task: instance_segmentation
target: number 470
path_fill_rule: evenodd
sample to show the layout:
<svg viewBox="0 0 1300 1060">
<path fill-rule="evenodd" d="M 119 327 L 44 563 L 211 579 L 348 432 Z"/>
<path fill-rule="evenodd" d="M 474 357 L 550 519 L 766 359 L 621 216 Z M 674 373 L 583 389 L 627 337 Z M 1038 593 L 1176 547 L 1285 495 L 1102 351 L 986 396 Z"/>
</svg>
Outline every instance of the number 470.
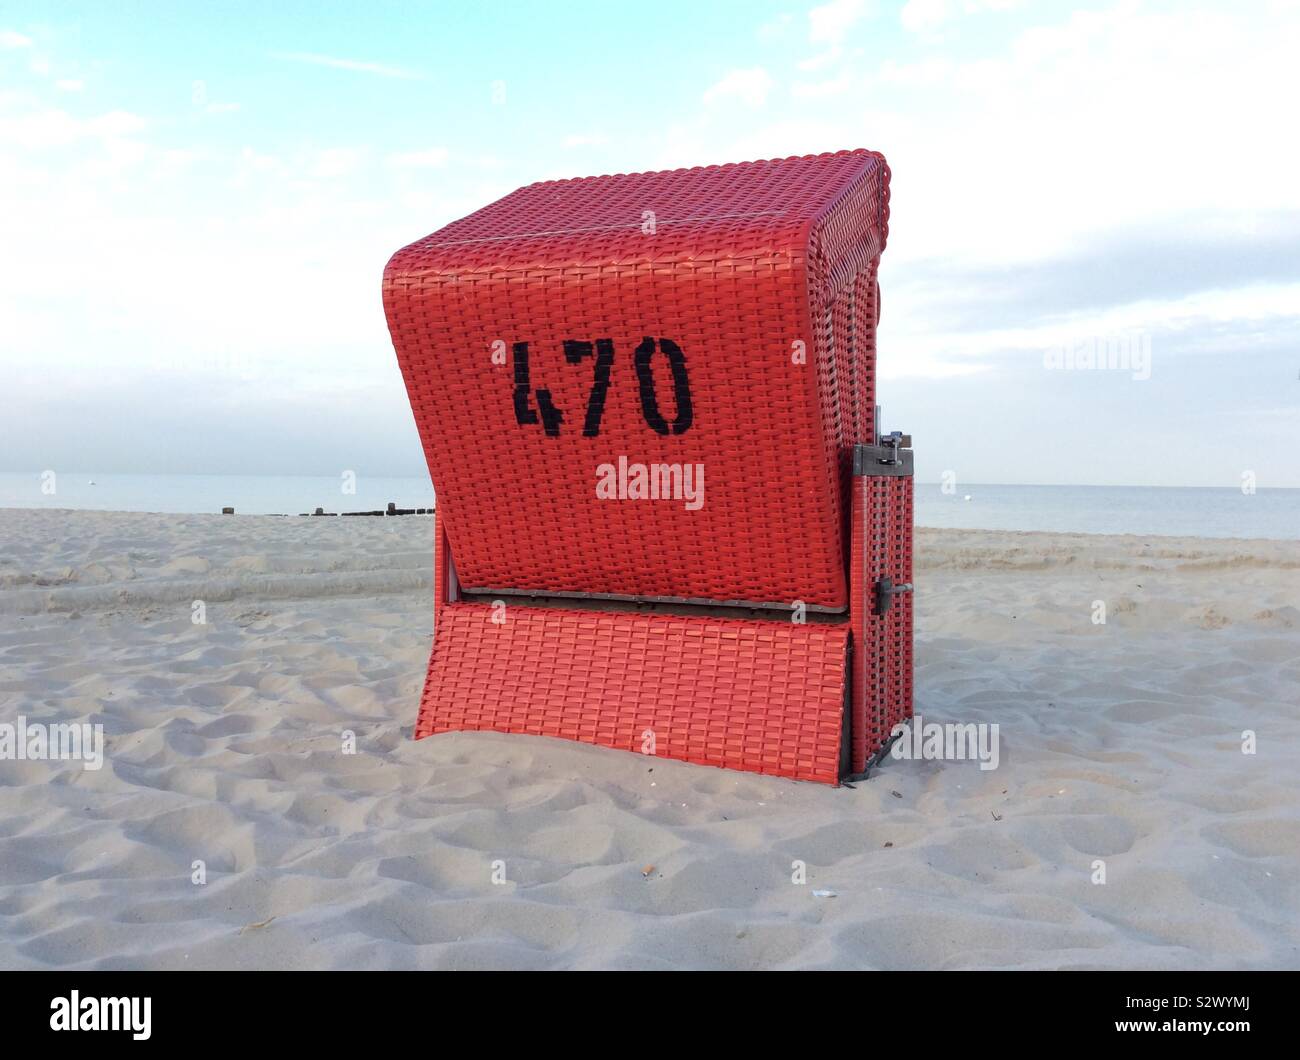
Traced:
<svg viewBox="0 0 1300 1060">
<path fill-rule="evenodd" d="M 645 422 L 660 435 L 682 435 L 692 424 L 693 408 L 685 357 L 679 346 L 670 339 L 645 337 L 634 353 L 634 365 L 638 381 L 641 407 Z M 547 436 L 558 436 L 565 413 L 555 405 L 549 389 L 531 387 L 528 342 L 516 342 L 513 346 L 514 385 L 513 398 L 516 421 L 521 425 L 541 423 Z M 593 340 L 563 340 L 565 360 L 574 365 L 594 355 L 593 385 L 587 403 L 582 434 L 592 438 L 599 434 L 615 356 L 613 340 L 604 338 Z M 671 371 L 675 402 L 675 415 L 671 424 L 664 416 L 659 405 L 652 364 L 656 352 L 663 352 Z"/>
</svg>

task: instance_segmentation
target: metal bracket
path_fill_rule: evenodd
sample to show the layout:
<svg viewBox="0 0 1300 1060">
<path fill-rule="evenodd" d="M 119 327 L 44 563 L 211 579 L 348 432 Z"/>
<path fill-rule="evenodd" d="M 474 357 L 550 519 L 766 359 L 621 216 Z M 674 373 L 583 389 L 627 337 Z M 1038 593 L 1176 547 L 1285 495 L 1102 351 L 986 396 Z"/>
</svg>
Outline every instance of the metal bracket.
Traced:
<svg viewBox="0 0 1300 1060">
<path fill-rule="evenodd" d="M 855 445 L 853 452 L 853 475 L 858 476 L 886 475 L 891 476 L 912 476 L 914 463 L 910 436 L 895 432 L 881 438 L 881 445 Z"/>
</svg>

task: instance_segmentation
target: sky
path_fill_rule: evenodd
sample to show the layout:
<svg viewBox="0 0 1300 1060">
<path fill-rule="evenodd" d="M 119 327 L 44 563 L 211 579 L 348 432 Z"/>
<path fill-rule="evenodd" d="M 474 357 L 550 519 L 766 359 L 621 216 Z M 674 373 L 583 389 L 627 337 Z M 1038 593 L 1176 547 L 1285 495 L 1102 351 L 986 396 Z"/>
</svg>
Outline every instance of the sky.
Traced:
<svg viewBox="0 0 1300 1060">
<path fill-rule="evenodd" d="M 802 7 L 782 0 L 524 3 L 7 3 L 0 7 L 0 470 L 421 475 L 425 465 L 382 313 L 379 278 L 391 252 L 523 184 L 543 179 L 657 169 L 861 147 L 883 151 L 892 169 L 890 240 L 881 268 L 880 384 L 885 427 L 913 433 L 920 481 L 1237 486 L 1249 470 L 1259 487 L 1300 487 L 1300 64 L 1300 5 L 1294 2 L 1053 4 L 994 0 L 836 0 Z M 1118 367 L 1081 368 L 1099 350 Z"/>
</svg>

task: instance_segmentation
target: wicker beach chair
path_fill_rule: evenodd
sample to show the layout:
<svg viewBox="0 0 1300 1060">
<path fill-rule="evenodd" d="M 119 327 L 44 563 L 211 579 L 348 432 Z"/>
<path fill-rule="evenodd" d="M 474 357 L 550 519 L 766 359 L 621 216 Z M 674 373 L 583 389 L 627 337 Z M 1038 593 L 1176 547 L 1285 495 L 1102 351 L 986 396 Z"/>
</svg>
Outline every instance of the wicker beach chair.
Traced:
<svg viewBox="0 0 1300 1060">
<path fill-rule="evenodd" d="M 819 156 L 531 184 L 395 253 L 384 273 L 383 294 L 388 323 L 437 494 L 435 642 L 415 729 L 416 738 L 452 730 L 492 730 L 559 737 L 694 762 L 831 783 L 862 772 L 912 710 L 912 491 L 910 439 L 879 436 L 875 388 L 877 270 L 888 232 L 888 168 L 881 154 L 859 150 Z"/>
</svg>

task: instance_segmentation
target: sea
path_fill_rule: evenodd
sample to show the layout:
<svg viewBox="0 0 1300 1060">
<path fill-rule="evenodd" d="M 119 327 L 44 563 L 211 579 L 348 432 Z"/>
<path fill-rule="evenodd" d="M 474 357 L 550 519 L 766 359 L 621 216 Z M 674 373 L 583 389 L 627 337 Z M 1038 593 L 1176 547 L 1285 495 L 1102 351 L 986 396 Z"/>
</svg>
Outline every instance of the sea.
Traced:
<svg viewBox="0 0 1300 1060">
<path fill-rule="evenodd" d="M 931 527 L 1228 538 L 1267 538 L 1300 541 L 1300 489 L 1261 488 L 1250 494 L 1237 488 L 966 484 L 949 493 L 938 483 L 917 483 L 915 487 L 917 526 Z M 330 513 L 383 509 L 391 500 L 400 508 L 434 507 L 436 495 L 427 477 L 358 477 L 347 494 L 339 477 L 115 474 L 90 472 L 30 473 L 0 472 L 0 507 L 220 514 L 222 507 L 233 507 L 236 513 L 297 515 L 321 508 Z"/>
</svg>

